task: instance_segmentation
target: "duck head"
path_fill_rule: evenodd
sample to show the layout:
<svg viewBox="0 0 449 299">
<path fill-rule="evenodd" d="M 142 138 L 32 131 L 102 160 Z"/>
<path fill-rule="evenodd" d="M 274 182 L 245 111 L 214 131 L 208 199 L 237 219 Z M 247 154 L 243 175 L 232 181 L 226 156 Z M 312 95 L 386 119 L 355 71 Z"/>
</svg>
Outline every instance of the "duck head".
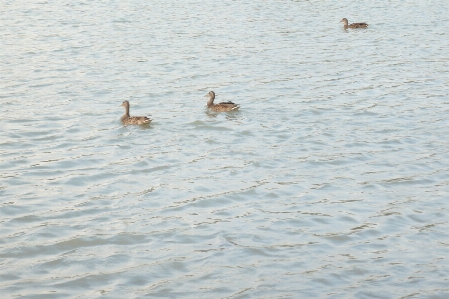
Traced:
<svg viewBox="0 0 449 299">
<path fill-rule="evenodd" d="M 208 98 L 214 99 L 215 98 L 215 94 L 214 91 L 210 91 L 209 93 L 204 96 L 206 97 L 210 97 Z"/>
<path fill-rule="evenodd" d="M 348 25 L 348 20 L 345 18 L 344 18 L 339 22 L 342 22 L 346 25 Z"/>
<path fill-rule="evenodd" d="M 130 105 L 128 101 L 126 100 L 119 106 L 123 106 L 125 109 L 125 116 L 126 114 L 129 118 L 130 117 L 129 115 Z"/>
<path fill-rule="evenodd" d="M 205 97 L 209 97 L 209 101 L 207 102 L 207 106 L 211 107 L 210 106 L 212 105 L 215 98 L 215 93 L 212 91 L 211 91 L 206 95 L 205 96 Z"/>
</svg>

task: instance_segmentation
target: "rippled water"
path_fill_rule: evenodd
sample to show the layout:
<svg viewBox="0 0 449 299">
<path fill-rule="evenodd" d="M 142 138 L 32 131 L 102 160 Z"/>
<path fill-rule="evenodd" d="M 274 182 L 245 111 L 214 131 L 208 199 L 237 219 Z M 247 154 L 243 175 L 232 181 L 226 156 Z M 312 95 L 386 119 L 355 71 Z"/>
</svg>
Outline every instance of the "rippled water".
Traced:
<svg viewBox="0 0 449 299">
<path fill-rule="evenodd" d="M 0 7 L 0 98 L 1 108 L 0 171 L 0 292 L 3 298 L 443 298 L 449 298 L 449 239 L 448 235 L 449 146 L 449 1 L 114 1 L 19 1 L 3 1 Z M 241 112 L 218 114 L 206 112 L 204 94 L 213 89 L 219 102 L 231 100 L 242 105 Z M 154 121 L 150 126 L 121 126 L 122 100 L 130 100 L 132 115 L 151 114 Z M 343 30 L 340 21 L 344 16 L 351 22 L 369 22 L 367 30 Z"/>
</svg>

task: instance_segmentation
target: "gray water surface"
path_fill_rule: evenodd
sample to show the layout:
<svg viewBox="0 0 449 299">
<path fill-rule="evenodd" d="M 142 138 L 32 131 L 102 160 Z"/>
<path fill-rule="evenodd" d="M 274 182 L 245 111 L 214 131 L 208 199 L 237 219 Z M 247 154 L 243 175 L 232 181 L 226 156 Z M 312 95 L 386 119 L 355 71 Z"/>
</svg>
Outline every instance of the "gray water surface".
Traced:
<svg viewBox="0 0 449 299">
<path fill-rule="evenodd" d="M 0 5 L 0 286 L 1 298 L 449 298 L 449 146 L 449 2 L 445 1 L 129 1 L 6 1 Z M 239 112 L 217 114 L 206 111 L 204 95 L 214 89 L 218 101 L 233 101 L 242 105 Z M 123 126 L 119 121 L 124 109 L 118 105 L 129 99 L 132 115 L 152 115 L 153 121 L 150 126 Z M 343 30 L 342 17 L 352 22 L 369 22 L 367 30 Z"/>
</svg>

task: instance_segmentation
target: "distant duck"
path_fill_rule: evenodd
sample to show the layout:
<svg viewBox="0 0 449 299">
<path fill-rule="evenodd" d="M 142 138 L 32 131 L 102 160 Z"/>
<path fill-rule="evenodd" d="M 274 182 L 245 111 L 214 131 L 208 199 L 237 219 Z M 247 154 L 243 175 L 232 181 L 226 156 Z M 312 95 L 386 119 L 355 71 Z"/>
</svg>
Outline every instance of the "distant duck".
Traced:
<svg viewBox="0 0 449 299">
<path fill-rule="evenodd" d="M 133 116 L 131 117 L 129 113 L 130 107 L 130 105 L 128 101 L 126 100 L 120 105 L 124 107 L 125 107 L 125 112 L 123 116 L 121 118 L 122 123 L 126 125 L 136 125 L 149 124 L 152 120 L 146 116 Z"/>
<path fill-rule="evenodd" d="M 208 108 L 213 111 L 218 112 L 222 112 L 235 111 L 239 109 L 240 107 L 241 106 L 230 101 L 226 102 L 222 102 L 218 104 L 214 104 L 215 94 L 212 90 L 204 97 L 209 97 L 209 101 L 207 103 Z"/>
<path fill-rule="evenodd" d="M 348 20 L 345 18 L 344 18 L 339 22 L 343 22 L 344 24 L 344 29 L 353 28 L 364 28 L 368 27 L 368 24 L 366 23 L 355 23 L 348 25 Z"/>
</svg>

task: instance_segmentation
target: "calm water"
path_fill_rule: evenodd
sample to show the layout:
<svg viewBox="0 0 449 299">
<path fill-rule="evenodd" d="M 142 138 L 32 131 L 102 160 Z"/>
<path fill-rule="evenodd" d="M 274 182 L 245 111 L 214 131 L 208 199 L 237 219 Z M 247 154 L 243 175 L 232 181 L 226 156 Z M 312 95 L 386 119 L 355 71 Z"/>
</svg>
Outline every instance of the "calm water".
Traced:
<svg viewBox="0 0 449 299">
<path fill-rule="evenodd" d="M 449 298 L 449 96 L 449 1 L 441 1 L 97 1 L 4 1 L 0 4 L 0 137 L 0 293 L 6 298 Z M 231 100 L 243 106 L 238 113 L 215 114 L 205 111 L 206 92 L 215 90 L 218 102 Z M 132 115 L 151 114 L 154 121 L 149 127 L 121 126 L 122 100 L 130 100 Z M 369 22 L 368 30 L 343 30 L 340 21 L 345 16 L 352 22 Z"/>
</svg>

